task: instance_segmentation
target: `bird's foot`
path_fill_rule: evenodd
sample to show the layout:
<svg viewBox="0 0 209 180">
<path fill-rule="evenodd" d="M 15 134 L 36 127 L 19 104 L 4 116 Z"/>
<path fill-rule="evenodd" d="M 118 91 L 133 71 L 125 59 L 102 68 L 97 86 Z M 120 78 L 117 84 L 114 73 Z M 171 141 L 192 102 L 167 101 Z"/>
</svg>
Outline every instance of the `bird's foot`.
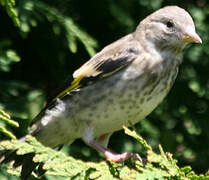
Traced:
<svg viewBox="0 0 209 180">
<path fill-rule="evenodd" d="M 114 153 L 108 150 L 105 150 L 104 154 L 107 159 L 114 162 L 122 162 L 126 160 L 131 158 L 135 160 L 139 160 L 139 161 L 143 162 L 143 159 L 138 155 L 140 154 L 126 152 L 121 154 Z"/>
<path fill-rule="evenodd" d="M 92 140 L 90 141 L 85 141 L 86 143 L 87 144 L 93 148 L 100 152 L 109 160 L 115 162 L 122 162 L 126 160 L 131 158 L 135 160 L 139 160 L 140 162 L 144 162 L 143 160 L 138 154 L 126 152 L 121 154 L 118 154 L 113 152 L 107 148 L 104 147 L 96 142 Z"/>
</svg>

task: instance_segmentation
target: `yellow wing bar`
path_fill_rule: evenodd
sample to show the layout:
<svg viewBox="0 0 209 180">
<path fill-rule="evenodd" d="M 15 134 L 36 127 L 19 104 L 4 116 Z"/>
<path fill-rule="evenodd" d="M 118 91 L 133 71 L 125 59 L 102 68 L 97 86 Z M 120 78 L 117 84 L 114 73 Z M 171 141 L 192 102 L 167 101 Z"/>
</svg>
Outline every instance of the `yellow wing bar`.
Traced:
<svg viewBox="0 0 209 180">
<path fill-rule="evenodd" d="M 81 86 L 80 82 L 83 78 L 83 76 L 80 76 L 76 78 L 72 81 L 71 85 L 59 94 L 53 99 L 56 100 L 58 98 L 63 98 L 65 96 L 69 93 L 76 89 L 80 88 L 82 85 Z"/>
</svg>

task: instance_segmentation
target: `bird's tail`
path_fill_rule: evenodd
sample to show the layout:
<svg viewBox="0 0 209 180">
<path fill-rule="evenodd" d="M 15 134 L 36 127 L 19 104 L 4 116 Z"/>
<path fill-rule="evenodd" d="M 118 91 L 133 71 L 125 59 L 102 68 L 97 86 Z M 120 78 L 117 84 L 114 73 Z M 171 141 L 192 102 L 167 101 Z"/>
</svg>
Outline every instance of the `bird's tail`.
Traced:
<svg viewBox="0 0 209 180">
<path fill-rule="evenodd" d="M 0 163 L 1 165 L 12 162 L 12 166 L 15 168 L 22 166 L 20 177 L 21 177 L 21 180 L 27 180 L 32 172 L 33 171 L 38 167 L 36 173 L 39 176 L 43 175 L 45 172 L 45 170 L 43 170 L 43 164 L 41 163 L 35 163 L 33 160 L 34 155 L 35 157 L 35 153 L 30 153 L 22 155 L 17 155 L 17 150 L 4 150 L 0 151 Z M 23 138 L 19 140 L 22 141 L 23 141 Z"/>
</svg>

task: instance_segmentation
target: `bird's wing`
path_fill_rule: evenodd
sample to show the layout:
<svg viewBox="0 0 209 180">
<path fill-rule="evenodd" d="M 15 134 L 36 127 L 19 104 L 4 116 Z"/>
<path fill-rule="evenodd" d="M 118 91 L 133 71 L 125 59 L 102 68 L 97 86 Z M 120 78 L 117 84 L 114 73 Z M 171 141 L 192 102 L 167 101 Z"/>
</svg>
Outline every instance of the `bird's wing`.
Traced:
<svg viewBox="0 0 209 180">
<path fill-rule="evenodd" d="M 56 105 L 57 99 L 61 99 L 67 96 L 67 95 L 71 95 L 78 89 L 88 85 L 91 84 L 95 83 L 98 79 L 106 78 L 116 72 L 126 67 L 137 58 L 138 58 L 140 53 L 141 53 L 140 46 L 137 41 L 133 40 L 132 34 L 130 34 L 126 36 L 111 44 L 107 46 L 98 53 L 78 69 L 74 72 L 73 77 L 74 79 L 68 87 L 63 91 L 56 96 L 53 100 L 48 102 L 45 107 L 33 120 L 31 124 L 33 124 L 37 122 L 44 114 L 46 110 L 52 108 Z M 34 133 L 36 132 L 35 130 Z"/>
<path fill-rule="evenodd" d="M 58 95 L 55 99 L 60 98 L 60 99 L 64 97 L 71 92 L 77 89 L 82 87 L 93 83 L 97 80 L 103 78 L 105 78 L 120 70 L 130 64 L 133 60 L 137 58 L 140 52 L 138 46 L 137 42 L 133 41 L 131 34 L 130 34 L 106 47 L 78 69 L 75 71 L 73 75 L 74 79 L 69 87 L 68 87 Z"/>
</svg>

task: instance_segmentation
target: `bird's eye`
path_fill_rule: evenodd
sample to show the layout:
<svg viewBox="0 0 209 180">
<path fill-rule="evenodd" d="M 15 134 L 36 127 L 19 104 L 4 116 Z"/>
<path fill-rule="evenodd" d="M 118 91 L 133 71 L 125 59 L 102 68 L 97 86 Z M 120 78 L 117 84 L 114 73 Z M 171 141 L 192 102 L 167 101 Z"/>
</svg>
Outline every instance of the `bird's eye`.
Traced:
<svg viewBox="0 0 209 180">
<path fill-rule="evenodd" d="M 174 25 L 171 21 L 167 21 L 166 24 L 167 27 L 170 28 L 174 26 Z"/>
</svg>

